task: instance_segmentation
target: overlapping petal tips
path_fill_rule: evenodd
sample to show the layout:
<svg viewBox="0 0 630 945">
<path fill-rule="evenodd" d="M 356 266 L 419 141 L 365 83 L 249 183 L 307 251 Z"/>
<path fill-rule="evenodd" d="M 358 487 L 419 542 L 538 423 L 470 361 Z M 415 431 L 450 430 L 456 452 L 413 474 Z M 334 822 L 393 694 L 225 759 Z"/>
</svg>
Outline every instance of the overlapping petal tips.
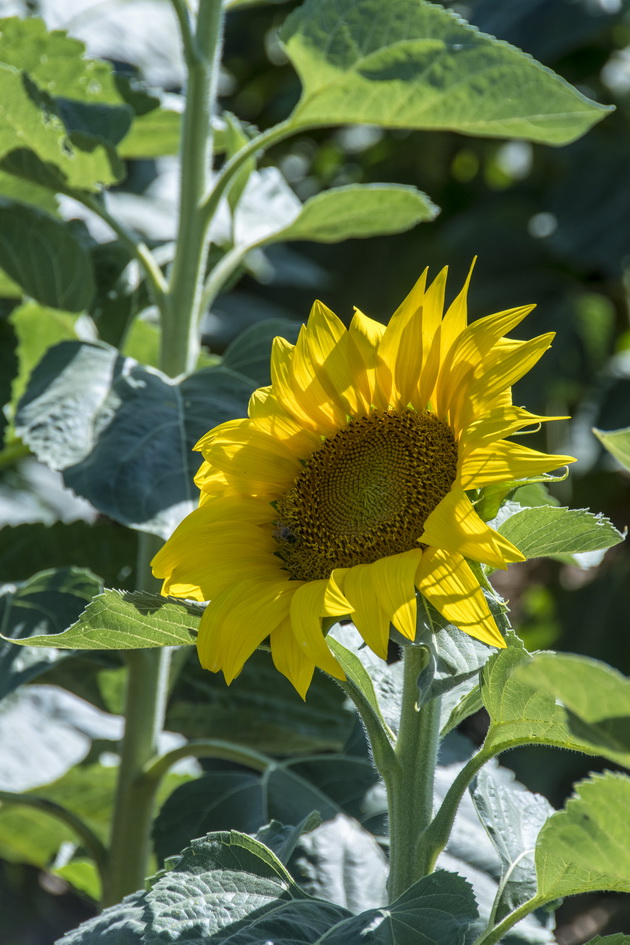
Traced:
<svg viewBox="0 0 630 945">
<path fill-rule="evenodd" d="M 322 629 L 322 618 L 348 616 L 354 611 L 352 605 L 342 593 L 333 577 L 330 578 L 298 583 L 291 600 L 290 609 L 290 617 L 293 634 L 303 653 L 315 664 L 336 678 L 345 679 L 344 673 L 326 644 Z"/>
<path fill-rule="evenodd" d="M 430 514 L 426 520 L 423 534 L 418 538 L 421 543 L 456 555 L 460 555 L 499 568 L 505 568 L 511 563 L 525 560 L 520 551 L 506 539 L 484 522 L 479 516 L 462 488 L 455 486 Z"/>
<path fill-rule="evenodd" d="M 315 669 L 315 663 L 305 655 L 293 632 L 290 619 L 285 619 L 270 633 L 270 643 L 273 662 L 277 670 L 289 679 L 301 697 L 305 700 Z"/>
<path fill-rule="evenodd" d="M 245 662 L 262 642 L 280 623 L 288 618 L 294 590 L 287 576 L 278 571 L 275 575 L 250 577 L 236 581 L 220 593 L 205 610 L 201 620 L 197 645 L 201 666 L 215 672 L 222 670 L 228 684 L 240 673 Z"/>
<path fill-rule="evenodd" d="M 424 551 L 417 573 L 416 580 L 419 590 L 433 606 L 450 622 L 471 636 L 493 646 L 502 648 L 506 645 L 490 612 L 488 604 L 476 577 L 463 557 L 437 548 L 430 548 Z"/>
<path fill-rule="evenodd" d="M 533 477 L 558 469 L 575 461 L 575 456 L 546 454 L 512 442 L 503 440 L 475 450 L 462 457 L 458 479 L 463 489 L 480 488 L 487 485 Z"/>
<path fill-rule="evenodd" d="M 383 659 L 387 658 L 390 624 L 411 641 L 415 638 L 417 609 L 415 585 L 415 576 L 422 550 L 418 549 L 383 558 L 373 563 L 335 571 L 334 575 L 345 596 L 353 606 L 352 620 L 361 635 L 370 648 Z"/>
</svg>

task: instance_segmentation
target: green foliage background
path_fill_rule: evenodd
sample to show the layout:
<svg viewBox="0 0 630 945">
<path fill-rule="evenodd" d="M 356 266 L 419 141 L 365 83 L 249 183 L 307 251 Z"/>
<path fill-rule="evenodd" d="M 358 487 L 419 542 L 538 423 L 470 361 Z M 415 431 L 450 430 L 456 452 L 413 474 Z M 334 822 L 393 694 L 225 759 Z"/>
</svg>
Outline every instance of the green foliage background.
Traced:
<svg viewBox="0 0 630 945">
<path fill-rule="evenodd" d="M 277 145 L 264 158 L 257 191 L 245 202 L 240 234 L 255 251 L 244 259 L 234 257 L 233 291 L 219 295 L 204 322 L 203 374 L 168 389 L 138 369 L 122 395 L 131 404 L 138 383 L 154 383 L 153 397 L 169 417 L 192 403 L 190 441 L 200 414 L 207 427 L 239 412 L 247 388 L 267 383 L 268 345 L 274 333 L 292 337 L 317 296 L 347 321 L 354 305 L 385 321 L 424 266 L 451 266 L 451 287 L 461 284 L 474 254 L 479 258 L 470 296 L 473 316 L 535 301 L 539 305 L 522 332 L 558 332 L 551 351 L 517 389 L 514 400 L 535 411 L 573 417 L 541 433 L 540 448 L 574 453 L 581 460 L 553 490 L 560 504 L 604 513 L 622 530 L 629 522 L 628 478 L 589 431 L 626 428 L 630 411 L 630 328 L 628 321 L 630 182 L 630 4 L 587 0 L 470 0 L 466 4 L 447 3 L 483 30 L 528 52 L 599 102 L 613 103 L 617 110 L 578 141 L 561 148 L 454 134 L 357 126 L 316 129 Z M 57 468 L 73 467 L 75 488 L 105 511 L 88 527 L 80 518 L 91 513 L 59 489 L 58 481 L 31 460 L 14 436 L 14 409 L 31 372 L 49 346 L 64 340 L 70 347 L 54 349 L 55 371 L 91 333 L 79 313 L 88 306 L 102 337 L 145 364 L 156 364 L 157 342 L 153 325 L 143 320 L 126 333 L 127 318 L 148 300 L 146 284 L 129 270 L 125 246 L 94 241 L 81 218 L 69 230 L 55 219 L 58 209 L 46 189 L 0 172 L 0 265 L 3 269 L 0 329 L 0 383 L 6 404 L 0 490 L 2 582 L 20 584 L 0 598 L 3 622 L 25 613 L 26 634 L 57 631 L 32 573 L 67 567 L 44 592 L 58 594 L 57 609 L 68 626 L 100 585 L 133 590 L 136 538 L 112 520 L 131 522 L 138 502 L 156 534 L 171 526 L 145 493 L 139 467 L 129 509 L 120 507 L 123 492 L 97 475 L 101 457 L 82 469 L 81 430 L 60 447 Z M 316 805 L 325 816 L 350 814 L 378 835 L 383 800 L 373 796 L 373 774 L 338 692 L 322 678 L 303 707 L 261 654 L 228 692 L 220 680 L 198 670 L 192 654 L 174 691 L 167 723 L 170 732 L 236 741 L 284 758 L 272 786 L 226 759 L 194 779 L 186 772 L 168 775 L 154 841 L 161 860 L 210 828 L 255 831 L 298 791 L 295 816 Z M 630 675 L 629 564 L 624 544 L 605 556 L 537 558 L 495 580 L 529 649 L 552 647 L 602 659 Z M 123 166 L 102 141 L 85 148 L 71 172 L 73 186 L 83 186 L 98 161 L 100 177 L 116 183 L 113 204 L 153 246 L 172 239 L 172 167 L 161 157 L 176 150 L 178 116 L 156 112 L 129 79 L 137 68 L 177 97 L 181 72 L 149 49 L 112 46 L 122 78 L 115 88 L 105 74 L 87 77 L 102 83 L 101 92 L 85 92 L 92 105 L 102 98 L 102 117 L 127 164 Z M 90 867 L 58 853 L 73 835 L 30 810 L 18 814 L 0 811 L 0 915 L 10 915 L 6 945 L 44 945 L 91 914 L 91 904 L 68 894 L 68 886 L 94 892 Z M 220 102 L 241 121 L 222 124 L 217 136 L 228 152 L 241 145 L 249 122 L 263 129 L 283 119 L 299 99 L 299 83 L 278 42 L 278 30 L 295 3 L 234 4 L 228 20 Z M 12 665 L 13 680 L 61 686 L 87 700 L 96 714 L 121 712 L 120 657 L 105 651 L 71 658 L 34 649 L 16 673 L 16 650 L 7 645 L 0 649 L 0 666 Z M 118 737 L 101 715 L 90 716 L 90 750 L 56 787 L 59 798 L 73 797 L 97 834 L 104 836 L 111 786 L 99 761 Z M 517 748 L 503 759 L 524 783 L 560 807 L 575 781 L 604 762 L 553 748 Z M 423 198 L 382 187 L 369 192 L 354 232 L 371 238 L 330 244 L 341 235 L 326 204 L 328 188 L 384 182 L 420 189 L 441 211 L 432 224 L 397 232 L 433 215 L 434 207 Z M 625 932 L 630 921 L 626 900 L 594 892 L 591 900 L 573 900 L 558 914 L 561 927 L 577 921 L 576 944 L 595 934 L 579 917 L 596 908 L 605 914 L 601 932 Z M 42 689 L 51 724 L 44 741 L 60 750 L 88 724 Z M 328 794 L 308 758 L 342 750 L 346 767 L 336 794 Z M 86 391 L 98 375 L 106 386 L 117 365 L 95 349 L 86 349 Z M 286 223 L 287 190 L 268 172 L 274 166 L 308 208 L 310 216 Z M 38 76 L 64 97 L 80 77 L 54 71 L 54 64 Z M 23 240 L 33 245 L 29 271 L 16 267 L 11 248 Z M 33 239 L 40 232 L 57 244 L 54 268 Z M 466 734 L 479 743 L 487 722 L 478 714 L 465 723 Z M 28 283 L 37 302 L 20 303 L 14 280 Z M 36 740 L 30 748 L 33 768 L 51 763 Z M 14 712 L 28 713 L 18 692 L 5 712 L 5 730 Z M 75 133 L 85 146 L 86 116 L 75 105 Z M 221 803 L 210 814 L 203 805 L 210 780 Z M 214 259 L 228 255 L 230 238 L 218 231 Z M 42 403 L 33 396 L 33 418 L 22 421 L 29 430 L 42 416 Z M 132 470 L 137 429 L 131 424 L 126 433 Z M 36 454 L 51 447 L 34 432 L 29 443 Z M 252 226 L 263 215 L 269 227 L 251 240 Z M 6 40 L 1 57 L 8 62 L 18 34 Z M 209 403 L 202 380 L 211 378 L 217 402 Z M 103 404 L 96 400 L 88 421 L 97 425 Z M 23 201 L 17 216 L 4 205 L 7 199 Z M 379 850 L 366 855 L 379 873 Z M 181 808 L 189 810 L 189 822 L 181 825 Z M 357 905 L 369 908 L 370 889 Z M 169 463 L 164 449 L 153 461 Z M 298 239 L 317 232 L 319 242 Z"/>
</svg>

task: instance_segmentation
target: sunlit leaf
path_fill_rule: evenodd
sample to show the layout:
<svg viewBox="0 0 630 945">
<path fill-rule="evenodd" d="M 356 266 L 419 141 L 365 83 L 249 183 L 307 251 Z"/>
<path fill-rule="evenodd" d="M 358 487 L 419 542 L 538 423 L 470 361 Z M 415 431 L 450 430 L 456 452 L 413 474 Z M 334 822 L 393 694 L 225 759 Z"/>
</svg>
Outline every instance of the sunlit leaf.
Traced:
<svg viewBox="0 0 630 945">
<path fill-rule="evenodd" d="M 624 537 L 610 522 L 605 516 L 587 511 L 550 506 L 536 506 L 516 511 L 499 526 L 498 530 L 522 552 L 526 558 L 564 556 L 596 551 L 611 547 L 622 541 Z"/>
<path fill-rule="evenodd" d="M 579 784 L 575 795 L 567 803 L 565 809 L 554 814 L 541 829 L 536 848 L 536 864 L 539 897 L 550 900 L 570 894 L 602 890 L 630 893 L 630 825 L 627 814 L 630 804 L 630 777 L 607 772 L 602 775 L 595 775 Z"/>
<path fill-rule="evenodd" d="M 290 119 L 295 126 L 363 122 L 395 127 L 447 129 L 471 134 L 521 138 L 561 145 L 575 139 L 610 110 L 589 100 L 555 74 L 512 46 L 481 33 L 450 11 L 422 0 L 391 0 L 386 5 L 376 0 L 306 0 L 285 22 L 281 35 L 286 51 L 302 80 L 303 94 Z"/>
<path fill-rule="evenodd" d="M 546 692 L 566 708 L 568 726 L 575 735 L 599 749 L 612 752 L 619 763 L 630 766 L 630 679 L 605 664 L 583 656 L 557 653 L 540 653 L 535 656 L 532 662 L 516 671 L 515 678 Z"/>
<path fill-rule="evenodd" d="M 611 431 L 606 431 L 594 428 L 593 432 L 604 446 L 621 464 L 626 470 L 630 470 L 630 427 Z"/>
</svg>

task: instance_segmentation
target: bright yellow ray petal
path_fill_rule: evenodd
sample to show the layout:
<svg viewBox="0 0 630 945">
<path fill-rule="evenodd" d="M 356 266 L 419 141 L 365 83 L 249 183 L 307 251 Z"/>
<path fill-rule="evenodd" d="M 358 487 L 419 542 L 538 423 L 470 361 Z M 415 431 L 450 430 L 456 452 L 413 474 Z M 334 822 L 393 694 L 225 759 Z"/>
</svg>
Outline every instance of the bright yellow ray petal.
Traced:
<svg viewBox="0 0 630 945">
<path fill-rule="evenodd" d="M 340 401 L 346 414 L 352 416 L 362 416 L 369 412 L 370 404 L 369 390 L 360 355 L 352 338 L 339 318 L 322 303 L 317 301 L 311 310 L 306 329 L 306 343 L 312 362 L 316 366 L 318 378 L 329 396 Z"/>
<path fill-rule="evenodd" d="M 352 606 L 339 589 L 332 578 L 305 582 L 293 582 L 297 587 L 291 602 L 290 615 L 292 631 L 298 644 L 305 656 L 330 675 L 342 679 L 346 677 L 328 647 L 322 629 L 322 621 L 323 617 L 346 616 L 352 612 Z"/>
<path fill-rule="evenodd" d="M 312 412 L 310 399 L 306 404 L 303 400 L 303 393 L 294 380 L 293 361 L 295 354 L 295 346 L 291 345 L 284 339 L 280 337 L 275 337 L 273 342 L 271 360 L 271 374 L 273 391 L 282 407 L 307 430 L 328 435 L 334 431 L 334 425 L 321 416 L 316 404 Z"/>
<path fill-rule="evenodd" d="M 307 691 L 311 683 L 315 667 L 315 663 L 305 655 L 296 640 L 291 627 L 290 619 L 282 621 L 272 632 L 270 638 L 272 658 L 277 670 L 289 679 L 301 697 L 305 700 Z"/>
<path fill-rule="evenodd" d="M 282 408 L 274 394 L 272 387 L 258 388 L 251 396 L 249 406 L 249 414 L 251 421 L 255 428 L 275 438 L 287 446 L 294 455 L 304 459 L 321 445 L 321 438 L 319 434 L 303 428 L 301 424 L 286 411 Z"/>
<path fill-rule="evenodd" d="M 349 329 L 349 333 L 360 355 L 363 365 L 369 403 L 381 408 L 385 405 L 378 400 L 376 373 L 378 363 L 378 347 L 385 331 L 385 325 L 370 318 L 356 308 Z"/>
<path fill-rule="evenodd" d="M 292 388 L 302 408 L 310 418 L 316 421 L 318 430 L 328 436 L 346 424 L 346 409 L 337 392 L 328 393 L 322 384 L 318 367 L 311 355 L 308 344 L 308 328 L 303 326 L 298 337 L 293 354 L 290 371 Z"/>
<path fill-rule="evenodd" d="M 427 549 L 423 554 L 416 578 L 418 589 L 437 610 L 450 622 L 469 635 L 490 645 L 502 648 L 506 645 L 491 614 L 485 597 L 470 567 L 462 556 L 439 549 Z"/>
<path fill-rule="evenodd" d="M 444 308 L 445 291 L 448 272 L 448 267 L 444 267 L 426 290 L 424 299 L 422 328 L 423 334 L 423 344 L 426 349 L 429 345 L 442 322 Z"/>
<path fill-rule="evenodd" d="M 460 457 L 489 444 L 513 434 L 527 427 L 535 427 L 544 422 L 569 418 L 556 416 L 551 417 L 532 414 L 523 408 L 511 406 L 492 409 L 487 416 L 475 421 L 462 433 L 459 443 L 459 453 Z"/>
<path fill-rule="evenodd" d="M 496 405 L 492 402 L 531 369 L 550 346 L 556 333 L 551 332 L 522 343 L 517 342 L 512 344 L 506 353 L 497 360 L 490 357 L 491 352 L 486 357 L 483 369 L 478 376 L 473 376 L 469 383 L 463 383 L 453 401 L 452 412 L 453 421 L 460 430 L 483 416 Z"/>
<path fill-rule="evenodd" d="M 490 446 L 478 449 L 463 457 L 458 478 L 463 489 L 478 488 L 496 483 L 535 476 L 558 469 L 575 461 L 574 456 L 546 454 L 506 440 L 494 443 Z"/>
<path fill-rule="evenodd" d="M 422 553 L 419 549 L 386 557 L 366 565 L 360 565 L 344 570 L 339 582 L 345 596 L 355 608 L 351 618 L 362 637 L 375 653 L 383 659 L 387 657 L 390 624 L 410 640 L 416 639 L 416 612 L 415 575 Z"/>
<path fill-rule="evenodd" d="M 469 287 L 477 257 L 474 257 L 464 284 L 459 293 L 445 314 L 441 326 L 441 353 L 442 361 L 456 339 L 468 325 L 467 300 Z"/>
<path fill-rule="evenodd" d="M 477 513 L 463 490 L 455 485 L 451 491 L 438 505 L 426 520 L 423 533 L 419 539 L 421 543 L 501 568 L 506 568 L 508 563 L 525 560 L 523 555 L 506 539 L 486 524 Z"/>
<path fill-rule="evenodd" d="M 200 481 L 207 481 L 208 473 L 216 471 L 225 473 L 234 487 L 247 489 L 253 494 L 280 494 L 289 487 L 301 470 L 300 462 L 285 445 L 268 435 L 250 427 L 248 430 L 225 434 L 214 439 L 204 452 L 209 469 L 198 474 Z"/>
<path fill-rule="evenodd" d="M 380 343 L 378 351 L 377 384 L 383 402 L 386 406 L 397 407 L 405 407 L 409 401 L 422 368 L 423 358 L 423 309 L 427 270 L 423 274 L 389 321 Z M 429 345 L 432 338 L 428 337 Z"/>
<path fill-rule="evenodd" d="M 518 325 L 532 310 L 534 306 L 526 306 L 498 313 L 478 319 L 467 327 L 455 340 L 449 351 L 443 357 L 435 395 L 436 410 L 442 415 L 446 414 L 459 399 L 463 385 L 469 384 L 476 375 L 484 376 L 490 364 L 489 354 L 506 333 Z"/>
<path fill-rule="evenodd" d="M 286 580 L 275 580 L 251 578 L 234 583 L 208 605 L 201 620 L 197 645 L 200 661 L 203 667 L 215 672 L 222 670 L 228 684 L 239 674 L 246 660 L 279 623 L 288 617 L 294 582 L 288 581 L 288 574 Z"/>
</svg>

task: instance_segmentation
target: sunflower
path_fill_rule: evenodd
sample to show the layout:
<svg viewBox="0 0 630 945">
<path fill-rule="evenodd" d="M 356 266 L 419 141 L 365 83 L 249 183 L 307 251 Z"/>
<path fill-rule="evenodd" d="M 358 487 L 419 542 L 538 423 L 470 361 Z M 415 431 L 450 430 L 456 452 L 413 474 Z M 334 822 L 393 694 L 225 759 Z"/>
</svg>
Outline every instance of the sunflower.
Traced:
<svg viewBox="0 0 630 945">
<path fill-rule="evenodd" d="M 275 666 L 304 698 L 316 666 L 339 679 L 344 674 L 327 645 L 324 629 L 334 618 L 349 617 L 369 647 L 385 659 L 391 625 L 410 641 L 416 636 L 417 591 L 450 622 L 469 635 L 497 647 L 505 646 L 470 561 L 501 568 L 524 559 L 516 547 L 485 523 L 475 510 L 476 489 L 540 475 L 573 461 L 573 457 L 541 453 L 506 438 L 545 419 L 512 404 L 511 386 L 536 363 L 552 341 L 552 332 L 525 342 L 504 338 L 534 307 L 519 307 L 467 322 L 469 275 L 459 295 L 444 313 L 445 268 L 428 288 L 426 270 L 386 326 L 356 310 L 348 329 L 324 304 L 316 301 L 295 345 L 275 337 L 271 358 L 271 385 L 253 392 L 247 418 L 225 422 L 204 435 L 195 447 L 205 457 L 195 480 L 201 491 L 199 507 L 183 521 L 153 560 L 154 575 L 164 580 L 163 594 L 210 602 L 203 614 L 197 643 L 201 665 L 212 671 L 222 670 L 228 683 L 240 672 L 246 660 L 268 636 Z"/>
</svg>

